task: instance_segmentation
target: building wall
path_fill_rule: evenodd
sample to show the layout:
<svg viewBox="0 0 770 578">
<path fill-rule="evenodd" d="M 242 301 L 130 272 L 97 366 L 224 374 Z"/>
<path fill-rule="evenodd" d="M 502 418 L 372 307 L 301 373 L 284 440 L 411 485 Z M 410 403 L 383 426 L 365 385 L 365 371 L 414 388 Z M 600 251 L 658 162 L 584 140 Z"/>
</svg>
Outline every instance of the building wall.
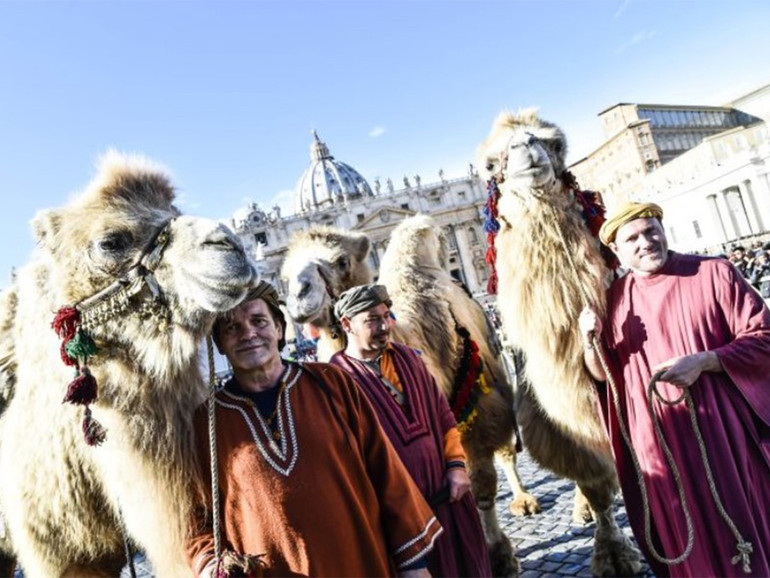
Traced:
<svg viewBox="0 0 770 578">
<path fill-rule="evenodd" d="M 472 166 L 467 177 L 409 186 L 390 192 L 383 191 L 368 197 L 351 200 L 320 210 L 283 217 L 276 208 L 267 213 L 254 204 L 238 211 L 229 224 L 239 235 L 247 249 L 256 259 L 263 278 L 271 282 L 285 294 L 285 288 L 280 278 L 280 269 L 287 250 L 289 240 L 294 232 L 318 225 L 324 225 L 366 233 L 372 242 L 370 259 L 373 269 L 377 271 L 391 232 L 401 220 L 417 213 L 429 214 L 445 229 L 450 247 L 448 269 L 455 277 L 464 282 L 472 293 L 481 297 L 485 296 L 487 274 L 484 259 L 486 251 L 486 239 L 483 230 L 483 207 L 486 201 L 486 188 Z"/>
<path fill-rule="evenodd" d="M 742 238 L 760 235 L 770 230 L 770 138 L 767 125 L 763 123 L 752 127 L 735 129 L 706 139 L 702 144 L 677 158 L 646 178 L 644 186 L 635 196 L 635 200 L 652 201 L 661 205 L 664 210 L 664 225 L 672 248 L 686 252 L 723 252 L 730 243 Z"/>
<path fill-rule="evenodd" d="M 764 215 L 770 208 L 770 200 L 764 196 L 767 186 L 764 175 L 762 148 L 768 143 L 768 131 L 760 116 L 770 110 L 770 84 L 725 106 L 685 106 L 621 103 L 602 111 L 599 115 L 607 140 L 591 154 L 569 167 L 583 188 L 600 192 L 609 211 L 631 199 L 662 199 L 679 221 L 675 223 L 667 218 L 672 243 L 688 250 L 695 250 L 767 230 L 770 225 Z"/>
<path fill-rule="evenodd" d="M 617 133 L 588 157 L 569 167 L 582 188 L 601 192 L 606 205 L 609 210 L 629 200 L 634 192 L 638 190 L 642 183 L 646 174 L 660 165 L 649 126 L 649 121 L 636 122 Z"/>
</svg>

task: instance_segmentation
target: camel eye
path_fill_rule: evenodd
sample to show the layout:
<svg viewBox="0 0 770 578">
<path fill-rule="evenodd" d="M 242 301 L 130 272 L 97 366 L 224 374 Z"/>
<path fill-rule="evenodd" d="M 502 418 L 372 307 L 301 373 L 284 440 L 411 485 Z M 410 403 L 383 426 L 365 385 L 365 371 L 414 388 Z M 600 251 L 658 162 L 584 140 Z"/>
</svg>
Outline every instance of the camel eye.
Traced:
<svg viewBox="0 0 770 578">
<path fill-rule="evenodd" d="M 555 142 L 553 146 L 554 150 L 557 154 L 560 154 L 563 150 L 563 145 L 561 142 L 557 141 L 558 142 Z"/>
<path fill-rule="evenodd" d="M 492 172 L 495 168 L 495 163 L 491 161 L 488 161 L 485 167 L 487 171 Z"/>
<path fill-rule="evenodd" d="M 335 265 L 337 267 L 342 270 L 348 269 L 349 261 L 347 256 L 341 256 L 336 260 Z"/>
<path fill-rule="evenodd" d="M 109 233 L 98 241 L 98 248 L 100 252 L 107 254 L 115 254 L 125 252 L 131 245 L 132 241 L 132 237 L 130 233 L 123 231 Z"/>
</svg>

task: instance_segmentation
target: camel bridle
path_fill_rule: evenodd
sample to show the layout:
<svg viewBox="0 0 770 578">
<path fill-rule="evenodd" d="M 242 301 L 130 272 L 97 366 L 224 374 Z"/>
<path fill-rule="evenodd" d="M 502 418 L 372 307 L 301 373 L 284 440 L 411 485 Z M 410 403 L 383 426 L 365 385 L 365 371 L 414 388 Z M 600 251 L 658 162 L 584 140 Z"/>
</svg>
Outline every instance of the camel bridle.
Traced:
<svg viewBox="0 0 770 578">
<path fill-rule="evenodd" d="M 338 297 L 334 292 L 332 282 L 328 274 L 321 263 L 316 263 L 318 273 L 324 283 L 325 292 L 329 300 L 330 332 L 333 339 L 338 339 L 342 334 L 342 328 L 340 320 L 336 319 L 334 311 L 334 307 Z"/>
<path fill-rule="evenodd" d="M 509 151 L 516 148 L 525 147 L 529 148 L 537 144 L 541 145 L 543 149 L 549 157 L 546 147 L 542 145 L 543 141 L 538 137 L 530 132 L 524 132 L 528 137 L 526 141 L 514 143 L 515 135 L 511 136 L 502 151 L 498 157 L 500 165 L 498 171 L 491 175 L 495 180 L 498 186 L 504 182 L 508 171 L 509 157 Z M 553 172 L 553 178 L 547 185 L 552 186 L 559 178 L 554 167 Z M 523 200 L 525 197 L 520 193 L 514 189 L 510 189 L 511 193 Z M 542 198 L 542 195 L 533 195 L 536 198 Z M 553 162 L 551 158 L 550 162 L 553 169 Z"/>
<path fill-rule="evenodd" d="M 109 320 L 133 310 L 145 316 L 157 319 L 161 327 L 166 327 L 171 312 L 164 302 L 161 289 L 155 277 L 155 272 L 162 260 L 163 255 L 171 237 L 171 228 L 176 218 L 171 218 L 161 224 L 138 258 L 125 274 L 97 293 L 78 302 L 74 306 L 80 313 L 81 326 L 84 330 L 91 331 L 103 323 Z M 149 298 L 138 304 L 132 302 L 146 288 Z"/>
</svg>

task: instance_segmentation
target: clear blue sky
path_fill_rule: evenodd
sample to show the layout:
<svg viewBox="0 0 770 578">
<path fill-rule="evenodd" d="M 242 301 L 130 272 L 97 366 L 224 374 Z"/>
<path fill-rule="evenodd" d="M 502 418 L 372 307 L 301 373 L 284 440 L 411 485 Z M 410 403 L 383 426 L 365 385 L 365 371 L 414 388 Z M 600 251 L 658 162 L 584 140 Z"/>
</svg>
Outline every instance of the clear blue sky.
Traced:
<svg viewBox="0 0 770 578">
<path fill-rule="evenodd" d="M 0 233 L 0 288 L 8 283 L 10 267 L 26 262 L 34 245 L 28 222 L 39 209 L 60 205 L 90 180 L 97 156 L 109 148 L 143 153 L 170 167 L 180 191 L 180 207 L 188 213 L 223 219 L 252 199 L 267 209 L 288 194 L 309 162 L 310 129 L 315 128 L 337 158 L 354 166 L 370 181 L 379 176 L 400 183 L 403 176 L 420 173 L 425 183 L 436 179 L 441 167 L 451 176 L 463 173 L 496 114 L 503 109 L 537 105 L 544 117 L 563 125 L 571 142 L 571 161 L 584 156 L 603 141 L 597 112 L 619 101 L 720 104 L 770 81 L 770 3 L 765 0 L 694 1 L 619 0 L 375 1 L 124 1 L 53 2 L 0 0 L 0 193 L 3 205 Z"/>
</svg>

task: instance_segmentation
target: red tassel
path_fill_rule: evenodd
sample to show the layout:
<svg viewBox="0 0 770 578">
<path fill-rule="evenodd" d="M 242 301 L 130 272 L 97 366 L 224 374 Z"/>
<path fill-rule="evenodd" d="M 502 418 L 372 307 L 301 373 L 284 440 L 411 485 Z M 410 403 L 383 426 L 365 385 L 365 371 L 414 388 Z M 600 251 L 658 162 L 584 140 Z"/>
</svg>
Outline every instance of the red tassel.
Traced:
<svg viewBox="0 0 770 578">
<path fill-rule="evenodd" d="M 72 381 L 69 385 L 63 401 L 65 402 L 82 405 L 87 405 L 93 403 L 97 397 L 97 384 L 96 380 L 90 372 L 85 366 L 81 371 L 81 374 Z"/>
<path fill-rule="evenodd" d="M 490 295 L 497 295 L 498 284 L 497 273 L 493 270 L 488 280 L 487 287 L 487 293 Z"/>
<path fill-rule="evenodd" d="M 97 420 L 93 419 L 90 408 L 86 407 L 85 414 L 82 425 L 83 433 L 87 444 L 91 446 L 99 446 L 106 440 L 106 430 Z"/>
<path fill-rule="evenodd" d="M 52 323 L 52 327 L 57 334 L 61 339 L 68 340 L 74 336 L 80 321 L 80 315 L 78 310 L 73 307 L 62 307 L 57 313 Z"/>
</svg>

